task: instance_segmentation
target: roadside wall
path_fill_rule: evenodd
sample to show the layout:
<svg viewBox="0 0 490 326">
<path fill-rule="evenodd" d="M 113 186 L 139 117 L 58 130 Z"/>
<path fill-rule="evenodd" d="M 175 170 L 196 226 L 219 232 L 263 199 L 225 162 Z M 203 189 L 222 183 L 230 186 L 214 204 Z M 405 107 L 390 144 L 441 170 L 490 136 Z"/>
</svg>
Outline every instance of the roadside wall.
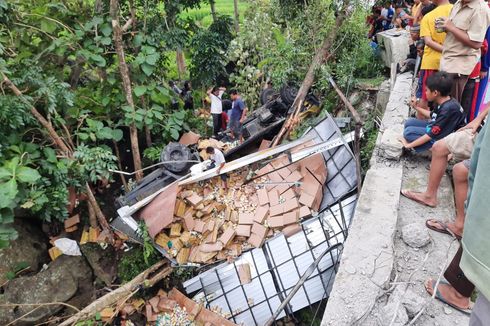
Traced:
<svg viewBox="0 0 490 326">
<path fill-rule="evenodd" d="M 396 133 L 390 133 L 394 126 L 401 125 L 409 112 L 409 103 L 412 78 L 412 74 L 407 73 L 402 75 L 398 75 L 392 89 L 382 121 L 375 150 L 371 162 L 371 166 L 366 175 L 354 216 L 344 248 L 341 261 L 322 321 L 322 325 L 351 325 L 362 319 L 371 309 L 374 305 L 378 296 L 389 280 L 393 269 L 394 257 L 394 238 L 398 216 L 398 208 L 403 168 L 402 164 L 396 160 L 387 160 L 384 156 L 386 143 L 395 144 L 395 151 L 397 144 L 392 138 L 397 137 Z"/>
</svg>

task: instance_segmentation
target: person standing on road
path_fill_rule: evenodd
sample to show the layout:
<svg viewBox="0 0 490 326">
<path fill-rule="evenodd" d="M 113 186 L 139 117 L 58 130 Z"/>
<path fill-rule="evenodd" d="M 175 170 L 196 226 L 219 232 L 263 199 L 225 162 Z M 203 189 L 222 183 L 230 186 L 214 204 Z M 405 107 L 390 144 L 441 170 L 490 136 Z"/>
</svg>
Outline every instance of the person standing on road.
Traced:
<svg viewBox="0 0 490 326">
<path fill-rule="evenodd" d="M 232 106 L 231 113 L 229 119 L 229 128 L 232 132 L 232 136 L 235 140 L 239 139 L 242 142 L 242 125 L 245 120 L 248 109 L 241 97 L 236 89 L 232 89 L 230 92 L 230 97 L 232 100 Z"/>
<path fill-rule="evenodd" d="M 213 119 L 213 134 L 216 139 L 221 129 L 221 125 L 222 103 L 222 96 L 226 88 L 220 87 L 215 86 L 215 87 L 208 89 L 207 93 L 210 99 L 211 103 L 210 111 Z"/>
</svg>

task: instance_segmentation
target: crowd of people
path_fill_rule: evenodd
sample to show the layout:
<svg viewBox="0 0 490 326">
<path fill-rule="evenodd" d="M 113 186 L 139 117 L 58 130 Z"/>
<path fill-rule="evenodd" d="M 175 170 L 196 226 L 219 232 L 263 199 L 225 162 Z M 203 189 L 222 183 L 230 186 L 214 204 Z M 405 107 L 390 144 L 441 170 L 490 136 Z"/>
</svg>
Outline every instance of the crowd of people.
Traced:
<svg viewBox="0 0 490 326">
<path fill-rule="evenodd" d="M 393 28 L 406 29 L 410 32 L 410 50 L 406 60 L 400 64 L 399 73 L 410 70 L 417 72 L 416 90 L 411 102 L 414 116 L 406 120 L 403 136 L 400 140 L 406 150 L 418 152 L 431 150 L 431 160 L 426 191 L 420 192 L 404 189 L 400 193 L 409 199 L 430 207 L 436 207 L 438 203 L 437 192 L 442 178 L 451 159 L 456 162 L 452 170 L 455 197 L 456 215 L 454 220 L 430 219 L 424 222 L 430 230 L 447 234 L 461 241 L 461 246 L 444 274 L 446 281 L 441 282 L 435 289 L 436 280 L 428 279 L 425 284 L 426 290 L 432 295 L 436 290 L 436 298 L 463 312 L 471 313 L 470 325 L 490 325 L 490 262 L 490 239 L 487 232 L 490 232 L 490 205 L 487 193 L 490 189 L 490 132 L 486 132 L 485 122 L 490 108 L 490 98 L 487 88 L 490 54 L 488 47 L 490 40 L 490 4 L 483 0 L 415 0 L 411 3 L 397 0 L 396 3 L 386 2 L 383 7 L 374 7 L 368 21 L 371 26 L 369 37 L 376 41 L 376 34 Z M 476 286 L 480 294 L 473 308 L 470 298 Z"/>
</svg>

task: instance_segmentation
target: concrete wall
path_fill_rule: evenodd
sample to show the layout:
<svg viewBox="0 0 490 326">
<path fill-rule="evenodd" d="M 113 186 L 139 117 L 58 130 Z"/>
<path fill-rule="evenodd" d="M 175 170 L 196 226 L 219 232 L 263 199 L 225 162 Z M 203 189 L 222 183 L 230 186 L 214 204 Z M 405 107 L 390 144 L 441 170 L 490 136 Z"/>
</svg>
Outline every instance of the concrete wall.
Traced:
<svg viewBox="0 0 490 326">
<path fill-rule="evenodd" d="M 401 163 L 396 160 L 388 160 L 383 156 L 382 143 L 383 134 L 394 126 L 402 124 L 409 112 L 408 106 L 410 95 L 412 75 L 408 73 L 398 76 L 392 89 L 382 122 L 375 151 L 371 160 L 371 167 L 367 172 L 347 239 L 345 243 L 340 265 L 327 305 L 321 325 L 351 325 L 361 320 L 370 311 L 382 289 L 390 279 L 393 267 L 394 257 L 393 239 L 395 234 L 398 212 L 398 208 L 403 168 Z"/>
</svg>

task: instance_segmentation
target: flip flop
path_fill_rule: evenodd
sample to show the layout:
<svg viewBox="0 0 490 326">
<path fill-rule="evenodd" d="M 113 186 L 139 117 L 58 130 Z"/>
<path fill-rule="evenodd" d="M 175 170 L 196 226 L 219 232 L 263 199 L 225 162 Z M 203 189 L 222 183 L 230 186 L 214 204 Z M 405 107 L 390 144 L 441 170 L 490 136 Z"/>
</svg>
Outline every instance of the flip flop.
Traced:
<svg viewBox="0 0 490 326">
<path fill-rule="evenodd" d="M 457 239 L 457 240 L 461 240 L 461 235 L 458 235 L 453 232 L 447 227 L 446 223 L 440 220 L 434 219 L 427 219 L 425 223 L 426 227 L 429 228 L 429 229 L 440 233 L 447 234 Z M 440 225 L 443 228 L 441 229 L 429 224 L 428 222 L 436 223 Z"/>
<path fill-rule="evenodd" d="M 465 314 L 470 315 L 472 311 L 473 305 L 470 300 L 470 304 L 468 308 L 461 308 L 451 303 L 446 301 L 437 288 L 435 298 L 455 309 Z M 431 280 L 431 282 L 433 290 L 437 281 L 435 280 Z M 438 284 L 444 284 L 449 285 L 449 283 L 441 280 Z M 429 295 L 430 293 L 428 289 L 424 283 L 424 287 Z"/>
<path fill-rule="evenodd" d="M 414 192 L 407 190 L 401 190 L 400 192 L 402 196 L 403 196 L 418 203 L 435 209 L 436 205 L 430 205 L 416 198 L 412 195 Z"/>
</svg>

